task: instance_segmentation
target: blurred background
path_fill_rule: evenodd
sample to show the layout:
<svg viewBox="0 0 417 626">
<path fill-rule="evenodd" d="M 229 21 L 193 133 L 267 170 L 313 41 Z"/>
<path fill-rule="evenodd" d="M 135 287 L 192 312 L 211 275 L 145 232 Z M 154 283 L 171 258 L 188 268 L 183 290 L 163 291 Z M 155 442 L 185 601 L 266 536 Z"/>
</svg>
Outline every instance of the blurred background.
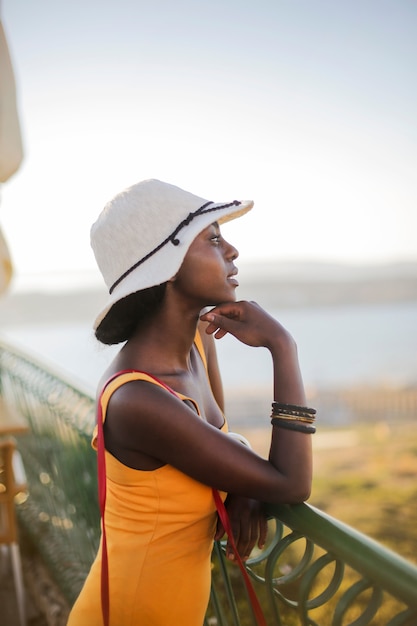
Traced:
<svg viewBox="0 0 417 626">
<path fill-rule="evenodd" d="M 224 227 L 225 235 L 240 249 L 240 297 L 257 299 L 281 319 L 297 339 L 306 383 L 311 387 L 415 383 L 417 367 L 417 233 L 416 43 L 415 32 L 417 8 L 414 2 L 397 2 L 265 1 L 255 4 L 235 0 L 204 2 L 158 0 L 151 3 L 130 0 L 81 2 L 2 0 L 1 14 L 14 69 L 24 155 L 20 168 L 1 188 L 0 222 L 14 268 L 12 284 L 0 305 L 0 323 L 8 336 L 74 374 L 93 388 L 110 353 L 96 346 L 90 326 L 106 294 L 89 245 L 89 228 L 107 201 L 121 189 L 147 177 L 160 178 L 215 201 L 252 197 L 256 208 L 244 218 Z M 222 347 L 226 385 L 269 384 L 269 361 L 248 371 L 248 361 L 227 342 Z"/>
<path fill-rule="evenodd" d="M 0 213 L 0 339 L 93 396 L 100 376 L 117 349 L 100 346 L 93 337 L 92 322 L 107 296 L 89 244 L 90 227 L 107 201 L 124 188 L 146 178 L 159 178 L 214 201 L 251 198 L 256 206 L 247 216 L 224 227 L 224 235 L 240 250 L 238 297 L 258 300 L 290 330 L 297 342 L 309 401 L 318 408 L 320 425 L 315 438 L 315 478 L 311 502 L 415 561 L 417 435 L 417 70 L 417 4 L 411 0 L 332 1 L 328 0 L 193 1 L 93 0 L 1 0 L 0 14 L 11 62 L 2 49 L 1 113 L 15 111 L 18 117 L 0 124 L 1 153 L 6 140 L 14 139 L 12 170 L 2 174 Z M 272 362 L 265 351 L 245 348 L 228 336 L 217 345 L 226 391 L 226 408 L 231 427 L 244 433 L 260 453 L 268 454 Z"/>
</svg>

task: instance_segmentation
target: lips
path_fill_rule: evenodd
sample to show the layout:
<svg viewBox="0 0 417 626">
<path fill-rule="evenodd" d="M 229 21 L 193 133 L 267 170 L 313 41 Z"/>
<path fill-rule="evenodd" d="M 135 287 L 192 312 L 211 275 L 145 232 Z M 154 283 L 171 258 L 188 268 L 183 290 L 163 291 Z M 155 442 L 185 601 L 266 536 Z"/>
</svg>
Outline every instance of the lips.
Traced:
<svg viewBox="0 0 417 626">
<path fill-rule="evenodd" d="M 227 279 L 233 286 L 238 287 L 239 285 L 239 283 L 236 277 L 238 273 L 238 269 L 236 268 L 234 268 L 232 272 L 227 276 Z"/>
</svg>

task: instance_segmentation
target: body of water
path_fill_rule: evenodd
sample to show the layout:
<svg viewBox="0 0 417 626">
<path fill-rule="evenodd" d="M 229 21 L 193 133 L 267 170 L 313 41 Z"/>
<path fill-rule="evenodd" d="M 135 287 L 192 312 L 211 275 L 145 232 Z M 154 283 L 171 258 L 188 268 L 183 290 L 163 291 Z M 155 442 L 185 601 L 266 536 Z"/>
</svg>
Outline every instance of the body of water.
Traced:
<svg viewBox="0 0 417 626">
<path fill-rule="evenodd" d="M 388 304 L 285 309 L 274 314 L 292 334 L 297 341 L 302 372 L 307 388 L 343 388 L 361 385 L 417 385 L 417 302 Z M 88 390 L 94 392 L 99 379 L 118 348 L 102 346 L 95 340 L 92 330 L 87 323 L 9 326 L 1 331 L 2 338 L 64 375 L 69 376 Z M 232 337 L 228 336 L 217 342 L 220 365 L 225 386 L 235 389 L 242 387 L 246 389 L 269 385 L 272 379 L 271 355 L 264 349 L 246 347 Z"/>
</svg>

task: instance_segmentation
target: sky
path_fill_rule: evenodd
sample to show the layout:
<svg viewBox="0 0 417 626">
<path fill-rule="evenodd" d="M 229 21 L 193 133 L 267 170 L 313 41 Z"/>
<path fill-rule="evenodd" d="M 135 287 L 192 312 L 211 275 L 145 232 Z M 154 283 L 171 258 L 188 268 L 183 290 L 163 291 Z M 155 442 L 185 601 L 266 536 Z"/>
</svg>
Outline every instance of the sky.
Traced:
<svg viewBox="0 0 417 626">
<path fill-rule="evenodd" d="M 48 272 L 98 273 L 89 242 L 89 230 L 105 203 L 121 190 L 145 178 L 159 178 L 210 200 L 254 199 L 255 207 L 248 215 L 224 227 L 224 235 L 239 249 L 241 261 L 269 260 L 277 264 L 287 261 L 325 261 L 357 264 L 417 260 L 417 3 L 413 0 L 193 0 L 121 0 L 110 2 L 106 0 L 1 0 L 1 14 L 14 66 L 25 154 L 21 168 L 1 189 L 0 224 L 9 244 L 18 277 Z"/>
</svg>

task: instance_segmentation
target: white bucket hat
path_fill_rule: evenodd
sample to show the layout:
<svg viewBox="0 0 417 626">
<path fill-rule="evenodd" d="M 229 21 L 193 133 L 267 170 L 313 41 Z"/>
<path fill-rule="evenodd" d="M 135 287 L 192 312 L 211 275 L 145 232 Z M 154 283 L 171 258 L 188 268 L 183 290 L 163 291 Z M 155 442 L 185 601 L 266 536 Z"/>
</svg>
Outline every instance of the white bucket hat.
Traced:
<svg viewBox="0 0 417 626">
<path fill-rule="evenodd" d="M 197 235 L 213 222 L 223 223 L 243 215 L 253 207 L 253 201 L 234 201 L 226 203 L 213 203 L 170 184 L 158 180 L 150 179 L 138 183 L 118 194 L 106 205 L 91 229 L 91 243 L 97 263 L 109 290 L 110 296 L 104 308 L 95 320 L 94 329 L 98 327 L 113 305 L 118 301 L 135 292 L 164 283 L 177 273 L 191 244 Z"/>
</svg>

